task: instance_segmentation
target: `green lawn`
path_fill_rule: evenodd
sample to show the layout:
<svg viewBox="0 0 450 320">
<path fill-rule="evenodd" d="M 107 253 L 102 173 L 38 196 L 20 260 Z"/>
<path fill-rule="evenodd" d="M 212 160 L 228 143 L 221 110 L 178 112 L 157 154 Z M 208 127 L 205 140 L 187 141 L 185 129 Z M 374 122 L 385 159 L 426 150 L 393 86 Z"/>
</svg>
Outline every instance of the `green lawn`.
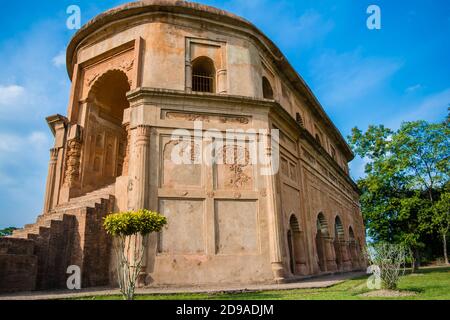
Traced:
<svg viewBox="0 0 450 320">
<path fill-rule="evenodd" d="M 411 274 L 406 275 L 401 278 L 398 289 L 401 291 L 413 291 L 417 293 L 416 295 L 391 298 L 379 297 L 366 297 L 359 295 L 368 291 L 366 284 L 366 276 L 349 280 L 327 288 L 315 289 L 302 289 L 254 292 L 231 294 L 175 294 L 153 295 L 137 295 L 135 300 L 175 300 L 179 299 L 196 300 L 256 300 L 260 299 L 277 300 L 339 300 L 382 299 L 414 299 L 418 300 L 429 299 L 450 300 L 450 267 L 442 267 L 438 268 L 429 268 L 420 270 L 418 274 L 411 275 Z M 121 296 L 93 296 L 81 298 L 83 299 L 102 300 L 112 300 L 121 299 Z"/>
</svg>

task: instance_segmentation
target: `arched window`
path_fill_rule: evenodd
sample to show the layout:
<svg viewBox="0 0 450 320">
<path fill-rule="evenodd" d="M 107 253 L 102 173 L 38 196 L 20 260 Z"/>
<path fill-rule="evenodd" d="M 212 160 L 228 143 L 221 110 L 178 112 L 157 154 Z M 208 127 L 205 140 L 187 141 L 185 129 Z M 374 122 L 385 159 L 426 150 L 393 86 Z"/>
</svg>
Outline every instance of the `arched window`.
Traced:
<svg viewBox="0 0 450 320">
<path fill-rule="evenodd" d="M 211 93 L 215 92 L 215 79 L 216 73 L 213 61 L 207 57 L 200 57 L 195 59 L 192 63 L 192 90 L 198 92 L 209 92 Z"/>
<path fill-rule="evenodd" d="M 263 97 L 266 99 L 273 99 L 274 97 L 272 87 L 269 81 L 266 77 L 263 77 L 262 80 L 263 93 Z"/>
</svg>

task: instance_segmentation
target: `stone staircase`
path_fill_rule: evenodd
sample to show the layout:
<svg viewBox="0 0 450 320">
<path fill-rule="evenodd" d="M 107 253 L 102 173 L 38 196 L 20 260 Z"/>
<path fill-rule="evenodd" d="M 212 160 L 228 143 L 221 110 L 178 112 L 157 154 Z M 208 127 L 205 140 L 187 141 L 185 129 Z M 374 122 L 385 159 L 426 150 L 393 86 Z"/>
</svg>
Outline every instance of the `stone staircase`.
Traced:
<svg viewBox="0 0 450 320">
<path fill-rule="evenodd" d="M 46 214 L 39 215 L 35 223 L 31 224 L 27 224 L 21 229 L 14 230 L 11 237 L 16 238 L 29 239 L 41 234 L 43 235 L 51 229 L 56 229 L 64 223 L 65 219 L 70 219 L 69 215 L 73 214 L 74 209 L 87 208 L 94 208 L 105 200 L 109 200 L 114 194 L 114 184 L 113 184 L 78 197 L 71 199 L 66 203 L 58 205 L 48 213 Z"/>
<path fill-rule="evenodd" d="M 78 265 L 82 271 L 82 287 L 104 285 L 108 283 L 108 273 L 110 246 L 110 240 L 102 226 L 103 218 L 114 210 L 114 185 L 110 185 L 73 199 L 66 203 L 57 206 L 49 212 L 38 216 L 35 223 L 25 225 L 23 229 L 15 230 L 9 238 L 30 240 L 34 242 L 34 253 L 37 257 L 36 289 L 43 289 L 64 288 L 66 284 L 66 270 L 69 265 Z"/>
</svg>

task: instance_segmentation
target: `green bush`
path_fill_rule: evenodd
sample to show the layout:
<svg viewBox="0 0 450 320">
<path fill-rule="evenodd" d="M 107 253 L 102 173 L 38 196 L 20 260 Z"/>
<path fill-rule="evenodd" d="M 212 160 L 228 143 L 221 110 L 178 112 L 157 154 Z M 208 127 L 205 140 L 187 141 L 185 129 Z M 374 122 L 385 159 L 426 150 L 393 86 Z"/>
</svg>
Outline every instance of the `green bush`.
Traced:
<svg viewBox="0 0 450 320">
<path fill-rule="evenodd" d="M 157 212 L 150 211 L 146 209 L 141 209 L 136 211 L 130 211 L 111 214 L 105 217 L 103 225 L 107 233 L 115 238 L 114 245 L 114 250 L 116 254 L 116 263 L 118 282 L 123 298 L 129 300 L 133 300 L 137 279 L 141 273 L 145 276 L 145 272 L 142 268 L 148 241 L 147 235 L 153 232 L 159 232 L 167 222 L 167 218 Z"/>
<path fill-rule="evenodd" d="M 0 230 L 0 237 L 2 237 L 11 236 L 14 230 L 17 230 L 17 228 L 13 227 L 10 227 Z"/>
<path fill-rule="evenodd" d="M 150 211 L 146 209 L 141 209 L 137 211 L 130 211 L 111 214 L 104 219 L 104 227 L 108 234 L 115 236 L 130 236 L 136 234 L 147 235 L 153 232 L 159 232 L 167 223 L 167 218 L 157 212 Z"/>
</svg>

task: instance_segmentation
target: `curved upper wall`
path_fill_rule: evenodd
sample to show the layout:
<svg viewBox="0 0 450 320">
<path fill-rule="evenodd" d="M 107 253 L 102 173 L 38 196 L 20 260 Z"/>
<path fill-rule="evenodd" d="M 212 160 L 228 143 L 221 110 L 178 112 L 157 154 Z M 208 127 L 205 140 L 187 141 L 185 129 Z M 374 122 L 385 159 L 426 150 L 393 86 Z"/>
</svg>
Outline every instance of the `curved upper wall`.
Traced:
<svg viewBox="0 0 450 320">
<path fill-rule="evenodd" d="M 213 7 L 191 2 L 171 0 L 146 0 L 124 4 L 107 11 L 95 17 L 77 31 L 69 43 L 67 51 L 67 70 L 71 80 L 79 49 L 90 43 L 89 39 L 103 33 L 107 34 L 116 25 L 126 20 L 127 24 L 133 19 L 138 20 L 142 16 L 150 14 L 157 14 L 176 15 L 204 21 L 227 28 L 244 35 L 253 41 L 269 60 L 279 74 L 283 76 L 300 98 L 309 105 L 311 110 L 321 121 L 335 141 L 340 145 L 344 156 L 348 161 L 352 159 L 353 155 L 345 140 L 329 118 L 316 98 L 301 76 L 297 73 L 277 46 L 256 27 L 248 21 L 231 13 Z"/>
</svg>

